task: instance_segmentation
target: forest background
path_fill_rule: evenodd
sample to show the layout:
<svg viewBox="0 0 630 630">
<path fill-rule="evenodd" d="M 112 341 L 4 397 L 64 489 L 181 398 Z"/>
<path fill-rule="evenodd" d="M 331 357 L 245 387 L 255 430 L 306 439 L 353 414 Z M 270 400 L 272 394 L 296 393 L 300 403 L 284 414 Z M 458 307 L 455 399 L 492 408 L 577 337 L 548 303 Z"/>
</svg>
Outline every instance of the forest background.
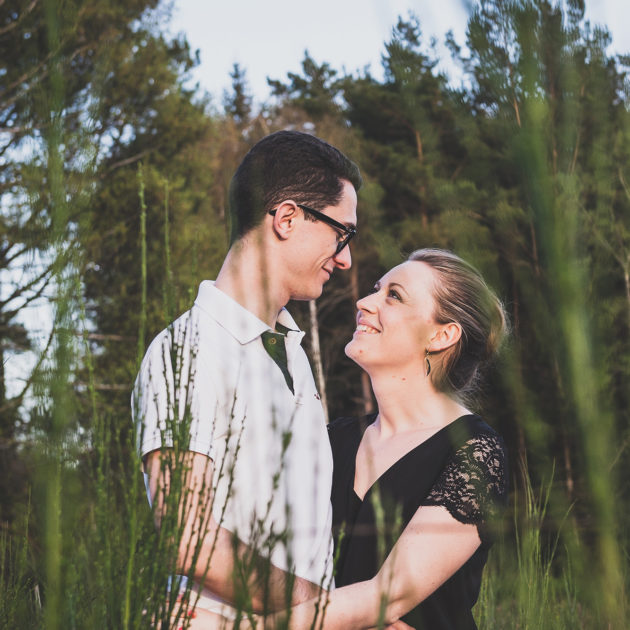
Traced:
<svg viewBox="0 0 630 630">
<path fill-rule="evenodd" d="M 329 417 L 361 414 L 374 409 L 368 381 L 342 351 L 354 328 L 355 301 L 388 269 L 417 247 L 448 247 L 476 265 L 506 302 L 513 330 L 510 341 L 478 401 L 478 410 L 506 438 L 511 458 L 511 507 L 488 566 L 476 615 L 482 628 L 626 628 L 630 489 L 629 463 L 630 291 L 630 56 L 607 54 L 608 30 L 585 23 L 583 1 L 489 0 L 476 3 L 469 18 L 465 53 L 447 36 L 450 53 L 464 75 L 463 87 L 455 88 L 436 69 L 435 49 L 424 40 L 417 16 L 402 16 L 385 45 L 382 80 L 365 71 L 348 75 L 305 54 L 301 72 L 270 80 L 271 99 L 254 107 L 244 68 L 235 64 L 222 106 L 213 103 L 186 81 L 196 61 L 184 37 L 167 36 L 168 10 L 155 0 L 36 0 L 0 2 L 0 593 L 0 626 L 23 628 L 148 628 L 147 594 L 160 580 L 146 568 L 163 542 L 154 533 L 134 450 L 129 398 L 139 359 L 152 336 L 192 304 L 200 279 L 214 277 L 227 250 L 226 193 L 230 177 L 246 150 L 267 133 L 288 128 L 311 132 L 344 150 L 360 167 L 366 183 L 359 196 L 359 235 L 352 244 L 353 268 L 332 278 L 316 307 L 295 303 L 290 308 L 311 338 L 319 331 L 320 353 L 306 347 L 326 390 Z M 5 365 L 28 358 L 28 371 L 20 381 L 5 379 Z M 42 314 L 51 312 L 52 330 L 41 344 Z M 39 319 L 24 315 L 40 303 Z"/>
</svg>

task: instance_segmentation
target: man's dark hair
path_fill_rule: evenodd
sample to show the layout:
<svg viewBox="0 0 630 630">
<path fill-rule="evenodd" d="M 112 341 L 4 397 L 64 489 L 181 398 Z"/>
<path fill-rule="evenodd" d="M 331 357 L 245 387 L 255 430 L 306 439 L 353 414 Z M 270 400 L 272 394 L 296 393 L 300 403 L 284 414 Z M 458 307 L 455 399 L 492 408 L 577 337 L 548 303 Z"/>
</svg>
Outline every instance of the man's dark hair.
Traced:
<svg viewBox="0 0 630 630">
<path fill-rule="evenodd" d="M 344 179 L 349 181 L 357 192 L 363 183 L 358 167 L 339 150 L 320 139 L 306 133 L 294 131 L 279 131 L 264 138 L 254 145 L 244 158 L 232 178 L 229 191 L 229 206 L 231 243 L 240 238 L 262 221 L 266 213 L 287 198 L 311 206 L 318 211 L 328 206 L 338 204 L 341 199 Z"/>
</svg>

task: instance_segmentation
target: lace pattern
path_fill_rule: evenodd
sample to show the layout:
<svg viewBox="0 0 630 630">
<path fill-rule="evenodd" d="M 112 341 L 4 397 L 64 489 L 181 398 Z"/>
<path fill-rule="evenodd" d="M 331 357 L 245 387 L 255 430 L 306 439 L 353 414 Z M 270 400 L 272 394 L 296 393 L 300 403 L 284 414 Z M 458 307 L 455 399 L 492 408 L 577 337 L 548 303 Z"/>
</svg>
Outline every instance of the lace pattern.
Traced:
<svg viewBox="0 0 630 630">
<path fill-rule="evenodd" d="M 507 497 L 507 476 L 505 447 L 502 439 L 496 434 L 482 433 L 470 439 L 454 453 L 422 505 L 444 506 L 454 518 L 463 523 L 483 526 L 496 518 L 505 504 Z"/>
</svg>

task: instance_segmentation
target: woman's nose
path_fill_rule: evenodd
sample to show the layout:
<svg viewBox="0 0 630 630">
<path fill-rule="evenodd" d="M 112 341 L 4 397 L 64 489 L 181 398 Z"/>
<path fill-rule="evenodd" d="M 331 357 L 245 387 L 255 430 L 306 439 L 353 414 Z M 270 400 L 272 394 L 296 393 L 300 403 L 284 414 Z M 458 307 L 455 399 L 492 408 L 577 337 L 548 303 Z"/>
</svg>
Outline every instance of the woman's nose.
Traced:
<svg viewBox="0 0 630 630">
<path fill-rule="evenodd" d="M 356 303 L 357 310 L 369 312 L 374 312 L 375 308 L 374 298 L 374 294 L 371 294 L 360 298 Z"/>
</svg>

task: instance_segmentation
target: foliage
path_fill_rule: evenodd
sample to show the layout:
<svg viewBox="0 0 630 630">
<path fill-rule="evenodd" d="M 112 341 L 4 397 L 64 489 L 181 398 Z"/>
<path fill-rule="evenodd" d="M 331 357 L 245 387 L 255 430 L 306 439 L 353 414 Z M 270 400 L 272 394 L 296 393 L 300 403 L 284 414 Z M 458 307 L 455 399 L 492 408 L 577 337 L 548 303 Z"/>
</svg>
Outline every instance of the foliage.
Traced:
<svg viewBox="0 0 630 630">
<path fill-rule="evenodd" d="M 194 60 L 184 39 L 166 40 L 162 9 L 154 0 L 66 2 L 0 3 L 0 156 L 0 269 L 3 285 L 0 301 L 0 467 L 2 532 L 0 542 L 0 624 L 18 627 L 139 627 L 152 621 L 144 612 L 149 597 L 155 614 L 167 617 L 175 603 L 161 597 L 174 559 L 166 538 L 155 531 L 143 492 L 127 404 L 141 349 L 193 300 L 199 280 L 215 276 L 228 246 L 225 207 L 229 180 L 242 155 L 260 137 L 282 127 L 310 131 L 339 147 L 360 165 L 366 183 L 359 199 L 359 236 L 353 244 L 353 270 L 333 277 L 317 307 L 330 417 L 362 413 L 373 404 L 365 378 L 342 352 L 354 324 L 354 303 L 389 268 L 414 249 L 426 246 L 449 247 L 478 266 L 505 300 L 514 334 L 479 400 L 479 409 L 506 438 L 512 458 L 514 523 L 508 523 L 488 567 L 476 615 L 485 628 L 623 628 L 627 592 L 628 508 L 630 333 L 630 113 L 626 57 L 609 57 L 607 30 L 584 23 L 584 2 L 481 0 L 471 9 L 465 56 L 451 40 L 454 61 L 461 64 L 466 80 L 457 90 L 436 69 L 436 49 L 423 41 L 420 21 L 413 15 L 397 20 L 383 54 L 384 80 L 377 80 L 367 71 L 349 77 L 305 54 L 301 73 L 269 81 L 274 99 L 256 112 L 249 94 L 245 69 L 235 64 L 221 112 L 184 85 Z M 7 389 L 5 361 L 33 351 L 34 365 L 21 389 Z M 53 331 L 38 345 L 27 318 L 30 306 L 48 302 Z M 310 326 L 306 305 L 291 305 L 303 327 Z"/>
</svg>

